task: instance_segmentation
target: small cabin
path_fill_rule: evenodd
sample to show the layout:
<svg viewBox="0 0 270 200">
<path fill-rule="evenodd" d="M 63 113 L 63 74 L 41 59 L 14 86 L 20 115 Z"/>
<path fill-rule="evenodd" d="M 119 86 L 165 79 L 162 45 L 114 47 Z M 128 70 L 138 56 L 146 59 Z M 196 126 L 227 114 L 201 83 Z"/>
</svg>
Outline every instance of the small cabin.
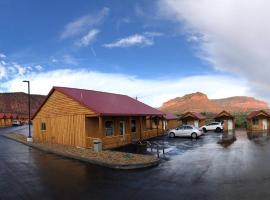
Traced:
<svg viewBox="0 0 270 200">
<path fill-rule="evenodd" d="M 164 117 L 165 120 L 164 121 L 165 125 L 164 123 L 165 130 L 166 130 L 178 127 L 180 124 L 180 122 L 179 117 L 172 113 L 168 112 L 164 112 L 165 116 Z"/>
<path fill-rule="evenodd" d="M 269 113 L 263 110 L 257 110 L 259 111 L 254 111 L 250 113 L 247 117 L 247 127 L 248 131 L 253 132 L 261 132 L 268 131 L 270 128 L 270 117 Z"/>
<path fill-rule="evenodd" d="M 18 118 L 18 115 L 17 114 L 9 113 L 0 113 L 0 127 L 8 127 L 12 126 L 12 124 L 13 120 Z"/>
<path fill-rule="evenodd" d="M 206 117 L 199 113 L 195 112 L 187 112 L 183 114 L 180 118 L 181 123 L 184 125 L 193 125 L 198 128 L 204 125 L 205 125 L 205 121 Z"/>
<path fill-rule="evenodd" d="M 223 124 L 223 130 L 224 132 L 233 131 L 235 128 L 234 117 L 228 112 L 224 110 L 218 114 L 214 117 L 215 121 L 222 122 Z"/>
<path fill-rule="evenodd" d="M 163 125 L 164 113 L 141 102 L 135 99 L 125 95 L 97 91 L 81 89 L 61 87 L 53 87 L 40 107 L 34 115 L 32 119 L 33 127 L 33 140 L 42 143 L 51 143 L 74 146 L 84 148 L 93 148 L 94 140 L 98 139 L 102 141 L 103 149 L 109 149 L 129 144 L 135 141 L 142 140 L 162 135 L 165 133 Z"/>
</svg>

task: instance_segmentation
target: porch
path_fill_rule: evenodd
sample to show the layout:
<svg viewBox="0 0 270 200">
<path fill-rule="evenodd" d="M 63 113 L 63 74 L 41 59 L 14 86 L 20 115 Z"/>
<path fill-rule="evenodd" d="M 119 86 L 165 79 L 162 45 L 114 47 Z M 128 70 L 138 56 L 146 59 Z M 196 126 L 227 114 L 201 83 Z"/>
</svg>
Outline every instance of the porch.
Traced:
<svg viewBox="0 0 270 200">
<path fill-rule="evenodd" d="M 102 140 L 103 146 L 104 149 L 108 149 L 126 145 L 131 143 L 134 141 L 143 140 L 162 135 L 164 134 L 163 117 L 159 117 L 139 116 L 86 116 L 85 121 L 86 143 L 87 148 L 93 148 L 93 142 L 96 138 Z"/>
</svg>

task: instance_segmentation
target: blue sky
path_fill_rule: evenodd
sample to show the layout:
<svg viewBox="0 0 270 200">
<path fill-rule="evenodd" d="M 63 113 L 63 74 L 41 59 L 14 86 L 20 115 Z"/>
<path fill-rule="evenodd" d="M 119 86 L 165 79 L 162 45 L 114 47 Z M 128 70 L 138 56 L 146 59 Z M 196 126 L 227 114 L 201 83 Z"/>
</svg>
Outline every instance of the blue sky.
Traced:
<svg viewBox="0 0 270 200">
<path fill-rule="evenodd" d="M 68 1 L 60 0 L 56 1 L 26 0 L 22 1 L 14 0 L 0 0 L 0 62 L 0 91 L 25 91 L 24 85 L 20 81 L 26 78 L 31 80 L 34 93 L 46 94 L 52 85 L 79 87 L 127 94 L 131 96 L 140 96 L 141 100 L 154 106 L 159 106 L 163 102 L 171 98 L 191 92 L 201 91 L 206 93 L 212 98 L 225 97 L 235 95 L 253 95 L 268 100 L 268 97 L 255 92 L 249 85 L 251 81 L 240 69 L 246 64 L 238 61 L 242 58 L 236 58 L 226 53 L 235 47 L 233 42 L 238 36 L 230 34 L 230 40 L 226 37 L 227 29 L 224 30 L 224 37 L 209 37 L 215 35 L 220 26 L 220 21 L 213 22 L 208 19 L 218 17 L 222 12 L 211 13 L 207 5 L 213 5 L 214 1 L 209 0 L 203 1 L 199 12 L 194 0 L 189 1 L 183 0 L 178 1 L 168 0 L 149 1 L 147 0 L 131 1 L 115 0 L 111 1 L 99 0 L 94 1 L 80 0 Z M 225 42 L 221 46 L 216 46 L 218 39 Z M 234 20 L 226 17 L 224 21 L 230 24 Z M 236 7 L 240 5 L 231 3 L 227 8 Z M 209 29 L 210 24 L 215 28 Z"/>
</svg>

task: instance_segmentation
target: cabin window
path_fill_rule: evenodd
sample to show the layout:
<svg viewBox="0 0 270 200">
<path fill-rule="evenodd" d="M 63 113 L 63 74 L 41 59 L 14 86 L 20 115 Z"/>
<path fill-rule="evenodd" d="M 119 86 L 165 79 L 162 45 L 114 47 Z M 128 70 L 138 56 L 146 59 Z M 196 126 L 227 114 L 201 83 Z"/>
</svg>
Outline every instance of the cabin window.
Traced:
<svg viewBox="0 0 270 200">
<path fill-rule="evenodd" d="M 106 136 L 112 136 L 114 134 L 114 130 L 113 121 L 107 121 L 106 120 L 105 125 Z"/>
<path fill-rule="evenodd" d="M 253 125 L 258 125 L 259 123 L 259 119 L 257 118 L 255 118 L 251 121 L 253 121 Z"/>
<path fill-rule="evenodd" d="M 131 121 L 131 132 L 136 132 L 136 120 L 134 119 L 132 120 Z"/>
<path fill-rule="evenodd" d="M 42 131 L 46 131 L 46 123 L 42 122 L 41 125 L 41 129 Z"/>
</svg>

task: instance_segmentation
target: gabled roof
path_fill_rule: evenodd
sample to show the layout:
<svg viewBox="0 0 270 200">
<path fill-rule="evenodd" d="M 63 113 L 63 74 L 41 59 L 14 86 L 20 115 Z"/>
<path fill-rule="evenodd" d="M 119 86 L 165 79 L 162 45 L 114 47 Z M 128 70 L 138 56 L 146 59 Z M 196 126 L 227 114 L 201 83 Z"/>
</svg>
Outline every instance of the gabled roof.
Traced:
<svg viewBox="0 0 270 200">
<path fill-rule="evenodd" d="M 179 117 L 172 113 L 168 112 L 164 112 L 165 116 L 163 117 L 167 120 L 172 120 L 179 119 Z"/>
<path fill-rule="evenodd" d="M 247 117 L 247 119 L 252 119 L 260 115 L 263 115 L 267 117 L 268 118 L 270 118 L 270 116 L 266 111 L 262 110 L 256 110 L 258 111 L 254 111 L 250 113 Z"/>
<path fill-rule="evenodd" d="M 234 118 L 230 113 L 224 110 L 218 114 L 213 118 L 217 119 L 223 117 Z"/>
<path fill-rule="evenodd" d="M 34 118 L 37 114 L 41 108 L 46 102 L 53 92 L 56 91 L 60 92 L 89 109 L 93 111 L 98 114 L 105 116 L 136 116 L 155 115 L 164 116 L 164 113 L 143 103 L 128 96 L 124 95 L 98 91 L 81 89 L 62 87 L 53 87 L 40 107 L 36 112 L 33 117 Z"/>
<path fill-rule="evenodd" d="M 206 117 L 199 113 L 195 112 L 187 112 L 183 114 L 180 119 L 183 119 L 188 117 L 192 117 L 196 119 L 201 120 L 205 119 Z"/>
</svg>

